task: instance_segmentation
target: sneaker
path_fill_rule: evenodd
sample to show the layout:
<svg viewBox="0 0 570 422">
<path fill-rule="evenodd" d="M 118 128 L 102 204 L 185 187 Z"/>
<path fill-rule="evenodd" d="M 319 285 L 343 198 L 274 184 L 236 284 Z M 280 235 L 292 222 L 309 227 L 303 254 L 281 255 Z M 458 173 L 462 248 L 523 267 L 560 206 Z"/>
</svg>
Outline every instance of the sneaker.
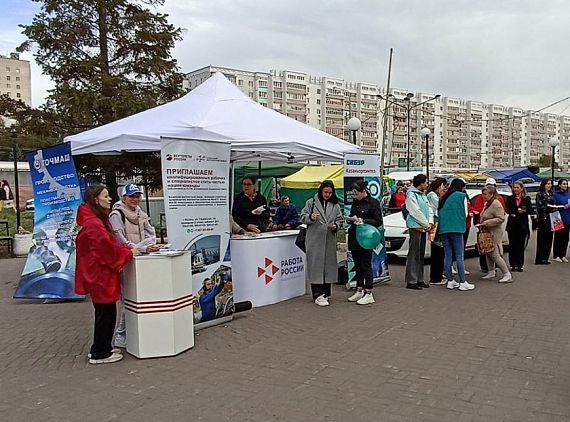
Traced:
<svg viewBox="0 0 570 422">
<path fill-rule="evenodd" d="M 114 353 L 121 354 L 122 352 L 122 350 L 118 348 L 113 348 L 111 352 Z M 88 353 L 87 357 L 90 359 L 92 356 L 92 354 L 90 353 Z"/>
<path fill-rule="evenodd" d="M 470 272 L 466 269 L 464 269 L 464 274 L 466 275 L 470 275 Z"/>
<path fill-rule="evenodd" d="M 462 291 L 466 291 L 475 289 L 475 285 L 473 284 L 471 284 L 466 281 L 459 283 L 459 290 Z"/>
<path fill-rule="evenodd" d="M 563 261 L 561 258 L 557 257 L 552 260 L 556 262 L 562 263 Z"/>
<path fill-rule="evenodd" d="M 502 278 L 497 282 L 501 283 L 511 283 L 512 281 L 512 277 L 511 273 L 505 273 Z"/>
<path fill-rule="evenodd" d="M 430 281 L 430 284 L 433 285 L 443 285 L 447 284 L 447 281 L 443 279 L 439 281 Z"/>
<path fill-rule="evenodd" d="M 375 303 L 375 301 L 371 292 L 368 292 L 364 294 L 356 303 L 360 305 L 366 305 Z"/>
<path fill-rule="evenodd" d="M 406 284 L 406 288 L 408 289 L 419 290 L 423 290 L 423 288 L 418 284 L 408 284 L 410 283 Z"/>
<path fill-rule="evenodd" d="M 459 283 L 454 280 L 448 280 L 447 283 L 447 289 L 454 289 L 459 287 L 460 285 Z"/>
<path fill-rule="evenodd" d="M 495 271 L 491 271 L 487 273 L 488 274 L 482 277 L 481 278 L 486 280 L 495 278 L 496 276 L 496 275 Z"/>
<path fill-rule="evenodd" d="M 327 298 L 323 295 L 319 295 L 315 300 L 315 304 L 322 307 L 330 305 Z"/>
<path fill-rule="evenodd" d="M 100 364 L 113 363 L 119 361 L 123 359 L 123 355 L 119 353 L 112 353 L 109 357 L 102 359 L 94 359 L 90 358 L 89 361 L 90 364 Z"/>
<path fill-rule="evenodd" d="M 348 301 L 351 302 L 356 302 L 364 296 L 364 292 L 362 291 L 356 291 L 353 295 L 348 298 Z"/>
<path fill-rule="evenodd" d="M 430 287 L 429 283 L 421 282 L 416 283 L 419 284 L 417 285 L 423 288 L 428 288 Z"/>
<path fill-rule="evenodd" d="M 563 257 L 561 258 L 564 263 L 568 263 L 570 261 L 565 257 Z"/>
<path fill-rule="evenodd" d="M 114 337 L 113 343 L 114 347 L 119 348 L 126 348 L 127 344 L 126 339 L 126 335 L 124 334 L 116 334 Z"/>
</svg>

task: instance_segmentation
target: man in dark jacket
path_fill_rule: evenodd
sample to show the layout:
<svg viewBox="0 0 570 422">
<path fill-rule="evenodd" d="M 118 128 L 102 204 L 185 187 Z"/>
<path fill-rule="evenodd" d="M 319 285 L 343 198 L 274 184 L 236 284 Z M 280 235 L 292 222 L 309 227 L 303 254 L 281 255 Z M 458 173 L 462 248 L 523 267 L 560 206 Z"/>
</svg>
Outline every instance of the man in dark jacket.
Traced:
<svg viewBox="0 0 570 422">
<path fill-rule="evenodd" d="M 290 203 L 290 198 L 287 196 L 283 196 L 281 199 L 281 205 L 277 209 L 273 221 L 273 225 L 271 226 L 274 230 L 291 229 L 297 227 L 299 224 L 299 213 L 295 205 Z"/>
<path fill-rule="evenodd" d="M 242 192 L 234 200 L 232 208 L 232 214 L 234 221 L 246 231 L 257 233 L 268 230 L 269 222 L 269 211 L 266 198 L 255 190 L 255 178 L 246 175 L 242 180 Z"/>
</svg>

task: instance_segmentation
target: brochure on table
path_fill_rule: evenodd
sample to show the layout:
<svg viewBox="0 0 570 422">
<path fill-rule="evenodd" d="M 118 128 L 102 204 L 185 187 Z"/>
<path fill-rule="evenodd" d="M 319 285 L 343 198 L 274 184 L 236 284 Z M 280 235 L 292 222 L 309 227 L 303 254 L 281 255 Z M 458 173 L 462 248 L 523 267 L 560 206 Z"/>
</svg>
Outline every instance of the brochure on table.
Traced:
<svg viewBox="0 0 570 422">
<path fill-rule="evenodd" d="M 192 259 L 192 290 L 197 299 L 194 308 L 194 322 L 197 324 L 232 315 L 234 307 L 231 266 L 229 255 L 229 189 L 230 143 L 224 142 L 190 140 L 185 139 L 162 138 L 161 143 L 162 170 L 168 238 L 172 249 L 191 251 Z"/>
</svg>

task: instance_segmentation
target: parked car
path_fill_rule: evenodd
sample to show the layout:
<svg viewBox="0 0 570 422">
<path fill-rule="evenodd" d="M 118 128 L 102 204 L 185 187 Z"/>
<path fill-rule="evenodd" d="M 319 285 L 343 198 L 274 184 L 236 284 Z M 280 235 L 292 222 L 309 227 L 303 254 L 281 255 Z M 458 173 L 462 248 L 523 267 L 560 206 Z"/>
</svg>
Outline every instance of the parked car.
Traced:
<svg viewBox="0 0 570 422">
<path fill-rule="evenodd" d="M 26 205 L 25 209 L 28 211 L 34 211 L 35 209 L 35 203 L 33 198 L 26 200 Z"/>
<path fill-rule="evenodd" d="M 384 217 L 385 236 L 386 250 L 388 255 L 404 258 L 407 257 L 409 248 L 409 232 L 401 212 L 397 212 Z M 466 249 L 474 251 L 477 239 L 477 231 L 476 227 L 472 225 L 470 229 Z M 472 204 L 481 193 L 481 190 L 474 190 L 468 189 L 467 192 Z M 426 257 L 431 257 L 431 242 L 427 240 L 426 247 Z M 504 197 L 511 196 L 510 191 L 506 191 L 502 188 L 499 193 Z M 508 237 L 505 231 L 502 244 L 508 245 Z M 504 225 L 506 227 L 506 218 Z"/>
</svg>

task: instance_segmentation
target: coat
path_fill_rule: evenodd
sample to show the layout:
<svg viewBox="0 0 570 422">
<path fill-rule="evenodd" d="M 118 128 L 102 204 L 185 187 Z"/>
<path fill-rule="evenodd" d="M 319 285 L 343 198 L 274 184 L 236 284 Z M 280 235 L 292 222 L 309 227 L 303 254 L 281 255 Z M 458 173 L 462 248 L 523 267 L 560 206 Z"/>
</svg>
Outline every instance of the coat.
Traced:
<svg viewBox="0 0 570 422">
<path fill-rule="evenodd" d="M 94 303 L 103 304 L 115 303 L 120 298 L 120 280 L 119 273 L 122 269 L 133 257 L 132 252 L 127 246 L 119 245 L 111 232 L 95 214 L 87 204 L 83 204 L 78 208 L 77 224 L 81 227 L 76 239 L 76 260 L 75 283 L 75 292 L 81 295 L 90 294 Z"/>
<path fill-rule="evenodd" d="M 503 252 L 502 241 L 504 232 L 503 223 L 506 217 L 505 211 L 499 200 L 493 200 L 490 204 L 485 206 L 480 218 L 480 224 L 483 224 L 493 236 L 495 245 L 495 250 L 499 252 L 502 256 Z"/>
<path fill-rule="evenodd" d="M 557 187 L 554 192 L 554 205 L 561 205 L 566 206 L 570 204 L 570 190 L 563 191 Z M 559 208 L 557 209 L 560 213 L 563 221 L 566 226 L 570 225 L 570 209 L 564 208 Z"/>
<path fill-rule="evenodd" d="M 351 207 L 349 216 L 354 216 L 362 218 L 365 224 L 371 225 L 375 227 L 379 227 L 383 224 L 382 211 L 379 202 L 375 199 L 368 195 L 363 200 L 354 200 Z M 351 224 L 348 231 L 348 242 L 347 246 L 349 250 L 364 250 L 357 241 L 356 236 L 356 224 Z"/>
<path fill-rule="evenodd" d="M 544 230 L 551 230 L 550 214 L 556 210 L 553 206 L 554 204 L 554 197 L 551 191 L 542 191 L 537 193 L 536 200 L 537 224 L 539 229 Z"/>
<path fill-rule="evenodd" d="M 343 222 L 343 217 L 340 208 L 338 204 L 327 203 L 326 212 L 317 195 L 307 201 L 301 213 L 301 222 L 307 225 L 306 240 L 306 256 L 305 269 L 306 283 L 311 284 L 336 283 L 338 278 L 338 265 L 336 251 L 337 235 L 338 229 L 342 228 Z M 317 220 L 313 222 L 310 218 L 312 211 L 318 214 Z M 336 225 L 337 230 L 330 230 L 329 225 Z"/>
<path fill-rule="evenodd" d="M 506 228 L 507 232 L 521 232 L 530 237 L 530 230 L 528 220 L 528 216 L 534 213 L 531 200 L 529 196 L 525 196 L 521 204 L 521 208 L 525 209 L 525 212 L 519 214 L 516 204 L 516 199 L 514 195 L 507 198 L 506 203 L 506 212 L 508 215 L 508 219 Z"/>
</svg>

